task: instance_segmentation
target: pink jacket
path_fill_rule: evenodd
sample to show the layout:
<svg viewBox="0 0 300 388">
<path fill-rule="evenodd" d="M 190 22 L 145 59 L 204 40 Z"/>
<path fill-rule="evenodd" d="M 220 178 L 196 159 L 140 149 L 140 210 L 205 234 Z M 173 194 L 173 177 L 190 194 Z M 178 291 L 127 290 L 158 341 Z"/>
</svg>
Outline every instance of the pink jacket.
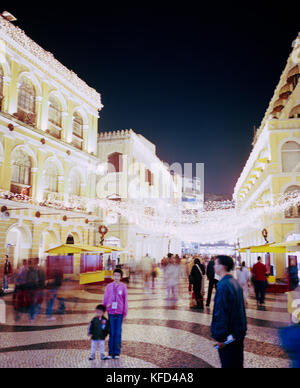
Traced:
<svg viewBox="0 0 300 388">
<path fill-rule="evenodd" d="M 127 288 L 125 284 L 121 282 L 117 285 L 115 282 L 111 282 L 113 283 L 108 284 L 105 290 L 103 302 L 107 310 L 108 314 L 122 314 L 124 319 L 126 318 L 128 311 L 128 305 Z M 112 306 L 113 302 L 117 302 L 117 309 L 112 310 Z"/>
</svg>

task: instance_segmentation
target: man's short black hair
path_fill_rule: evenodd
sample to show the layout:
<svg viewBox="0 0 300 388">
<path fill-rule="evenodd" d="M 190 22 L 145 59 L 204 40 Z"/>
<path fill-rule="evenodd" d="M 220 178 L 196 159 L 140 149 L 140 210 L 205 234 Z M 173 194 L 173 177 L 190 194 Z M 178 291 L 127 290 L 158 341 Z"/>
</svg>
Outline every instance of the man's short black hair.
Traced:
<svg viewBox="0 0 300 388">
<path fill-rule="evenodd" d="M 121 277 L 123 277 L 123 272 L 120 268 L 116 268 L 113 272 L 113 274 L 116 273 L 120 273 Z"/>
<path fill-rule="evenodd" d="M 173 254 L 172 253 L 168 253 L 168 258 L 172 258 Z"/>
<path fill-rule="evenodd" d="M 96 308 L 96 310 L 99 310 L 104 312 L 105 314 L 106 310 L 106 308 L 102 303 L 100 306 L 99 304 Z"/>
<path fill-rule="evenodd" d="M 224 255 L 220 255 L 215 258 L 218 259 L 219 263 L 225 267 L 227 272 L 228 272 L 232 271 L 234 267 L 234 263 L 233 259 L 229 256 Z"/>
</svg>

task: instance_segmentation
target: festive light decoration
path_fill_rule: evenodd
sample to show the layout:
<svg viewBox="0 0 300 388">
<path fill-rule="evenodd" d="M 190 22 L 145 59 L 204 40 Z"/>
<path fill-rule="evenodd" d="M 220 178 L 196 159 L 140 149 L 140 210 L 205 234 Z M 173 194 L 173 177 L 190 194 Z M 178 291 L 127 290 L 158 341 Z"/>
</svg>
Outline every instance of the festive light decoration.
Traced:
<svg viewBox="0 0 300 388">
<path fill-rule="evenodd" d="M 240 209 L 233 201 L 213 202 L 206 202 L 203 209 L 196 212 L 191 209 L 187 209 L 181 204 L 176 205 L 169 203 L 166 207 L 166 201 L 162 200 L 118 201 L 81 198 L 82 197 L 73 198 L 72 206 L 69 202 L 59 201 L 51 202 L 47 201 L 41 202 L 36 201 L 29 197 L 4 191 L 0 193 L 0 198 L 26 203 L 35 210 L 45 207 L 58 209 L 63 211 L 72 210 L 86 213 L 88 208 L 99 208 L 116 213 L 125 218 L 131 223 L 150 233 L 157 234 L 167 234 L 182 241 L 208 243 L 215 243 L 221 241 L 235 241 L 238 236 L 257 230 L 258 228 L 265 229 L 273 222 L 293 207 L 300 206 L 300 192 L 293 192 L 278 196 L 271 204 L 261 201 L 256 203 L 256 207 L 245 210 Z"/>
</svg>

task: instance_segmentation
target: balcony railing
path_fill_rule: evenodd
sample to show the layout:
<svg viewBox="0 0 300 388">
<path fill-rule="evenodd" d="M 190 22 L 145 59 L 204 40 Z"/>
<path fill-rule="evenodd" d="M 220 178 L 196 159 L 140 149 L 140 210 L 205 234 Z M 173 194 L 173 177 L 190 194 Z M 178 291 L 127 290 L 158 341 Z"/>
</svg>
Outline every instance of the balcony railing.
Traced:
<svg viewBox="0 0 300 388">
<path fill-rule="evenodd" d="M 36 124 L 36 113 L 26 112 L 20 109 L 17 109 L 19 110 L 12 115 L 24 123 L 34 127 Z"/>
<path fill-rule="evenodd" d="M 48 133 L 52 136 L 58 139 L 62 138 L 61 137 L 61 128 L 56 125 L 53 123 L 49 121 L 48 125 L 48 129 L 45 131 Z"/>
<path fill-rule="evenodd" d="M 80 150 L 82 150 L 83 146 L 83 139 L 82 139 L 78 137 L 73 133 L 72 140 L 71 144 L 75 147 Z"/>
</svg>

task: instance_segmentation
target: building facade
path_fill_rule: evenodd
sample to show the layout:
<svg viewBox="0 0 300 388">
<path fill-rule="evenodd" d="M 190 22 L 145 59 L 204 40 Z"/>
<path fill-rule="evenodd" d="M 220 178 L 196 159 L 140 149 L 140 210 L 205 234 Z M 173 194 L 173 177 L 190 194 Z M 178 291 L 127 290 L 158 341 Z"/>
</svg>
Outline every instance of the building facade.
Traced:
<svg viewBox="0 0 300 388">
<path fill-rule="evenodd" d="M 255 134 L 252 151 L 234 190 L 234 199 L 238 208 L 242 211 L 252 210 L 258 212 L 259 218 L 254 225 L 246 230 L 239 230 L 239 239 L 241 248 L 255 245 L 266 244 L 262 232 L 265 228 L 268 233 L 267 241 L 277 243 L 300 239 L 300 214 L 299 207 L 293 207 L 287 210 L 271 214 L 258 211 L 260 207 L 274 205 L 283 194 L 300 191 L 300 79 L 300 35 L 298 36 L 292 52 L 271 100 L 260 127 Z M 275 270 L 276 278 L 284 278 L 286 268 L 288 264 L 287 254 L 271 253 L 271 264 Z M 256 260 L 257 254 L 251 254 L 243 253 L 243 257 L 251 264 Z"/>
<path fill-rule="evenodd" d="M 110 243 L 114 242 L 122 247 L 126 247 L 128 254 L 122 255 L 121 260 L 126 261 L 131 254 L 137 261 L 146 254 L 159 261 L 169 252 L 181 254 L 180 241 L 175 238 L 166 230 L 163 232 L 155 230 L 155 226 L 143 226 L 140 221 L 143 215 L 151 217 L 156 215 L 158 209 L 164 208 L 165 212 L 181 201 L 181 193 L 168 169 L 156 155 L 156 147 L 144 137 L 132 130 L 118 131 L 100 133 L 98 141 L 98 153 L 100 161 L 100 170 L 97 177 L 97 194 L 99 199 L 107 199 L 118 200 L 126 205 L 128 210 L 128 216 L 113 214 L 105 214 L 105 209 L 102 215 L 103 222 L 108 227 L 108 231 L 105 242 Z"/>
<path fill-rule="evenodd" d="M 88 207 L 86 198 L 95 198 L 97 158 L 97 138 L 99 111 L 102 107 L 100 94 L 91 88 L 74 73 L 57 61 L 52 54 L 44 50 L 27 36 L 23 31 L 0 15 L 0 199 L 1 212 L 0 219 L 0 254 L 1 260 L 8 253 L 15 268 L 21 260 L 31 257 L 45 257 L 45 250 L 57 245 L 68 242 L 93 244 L 95 239 L 93 224 L 88 222 L 88 217 L 93 217 L 94 208 Z"/>
</svg>

